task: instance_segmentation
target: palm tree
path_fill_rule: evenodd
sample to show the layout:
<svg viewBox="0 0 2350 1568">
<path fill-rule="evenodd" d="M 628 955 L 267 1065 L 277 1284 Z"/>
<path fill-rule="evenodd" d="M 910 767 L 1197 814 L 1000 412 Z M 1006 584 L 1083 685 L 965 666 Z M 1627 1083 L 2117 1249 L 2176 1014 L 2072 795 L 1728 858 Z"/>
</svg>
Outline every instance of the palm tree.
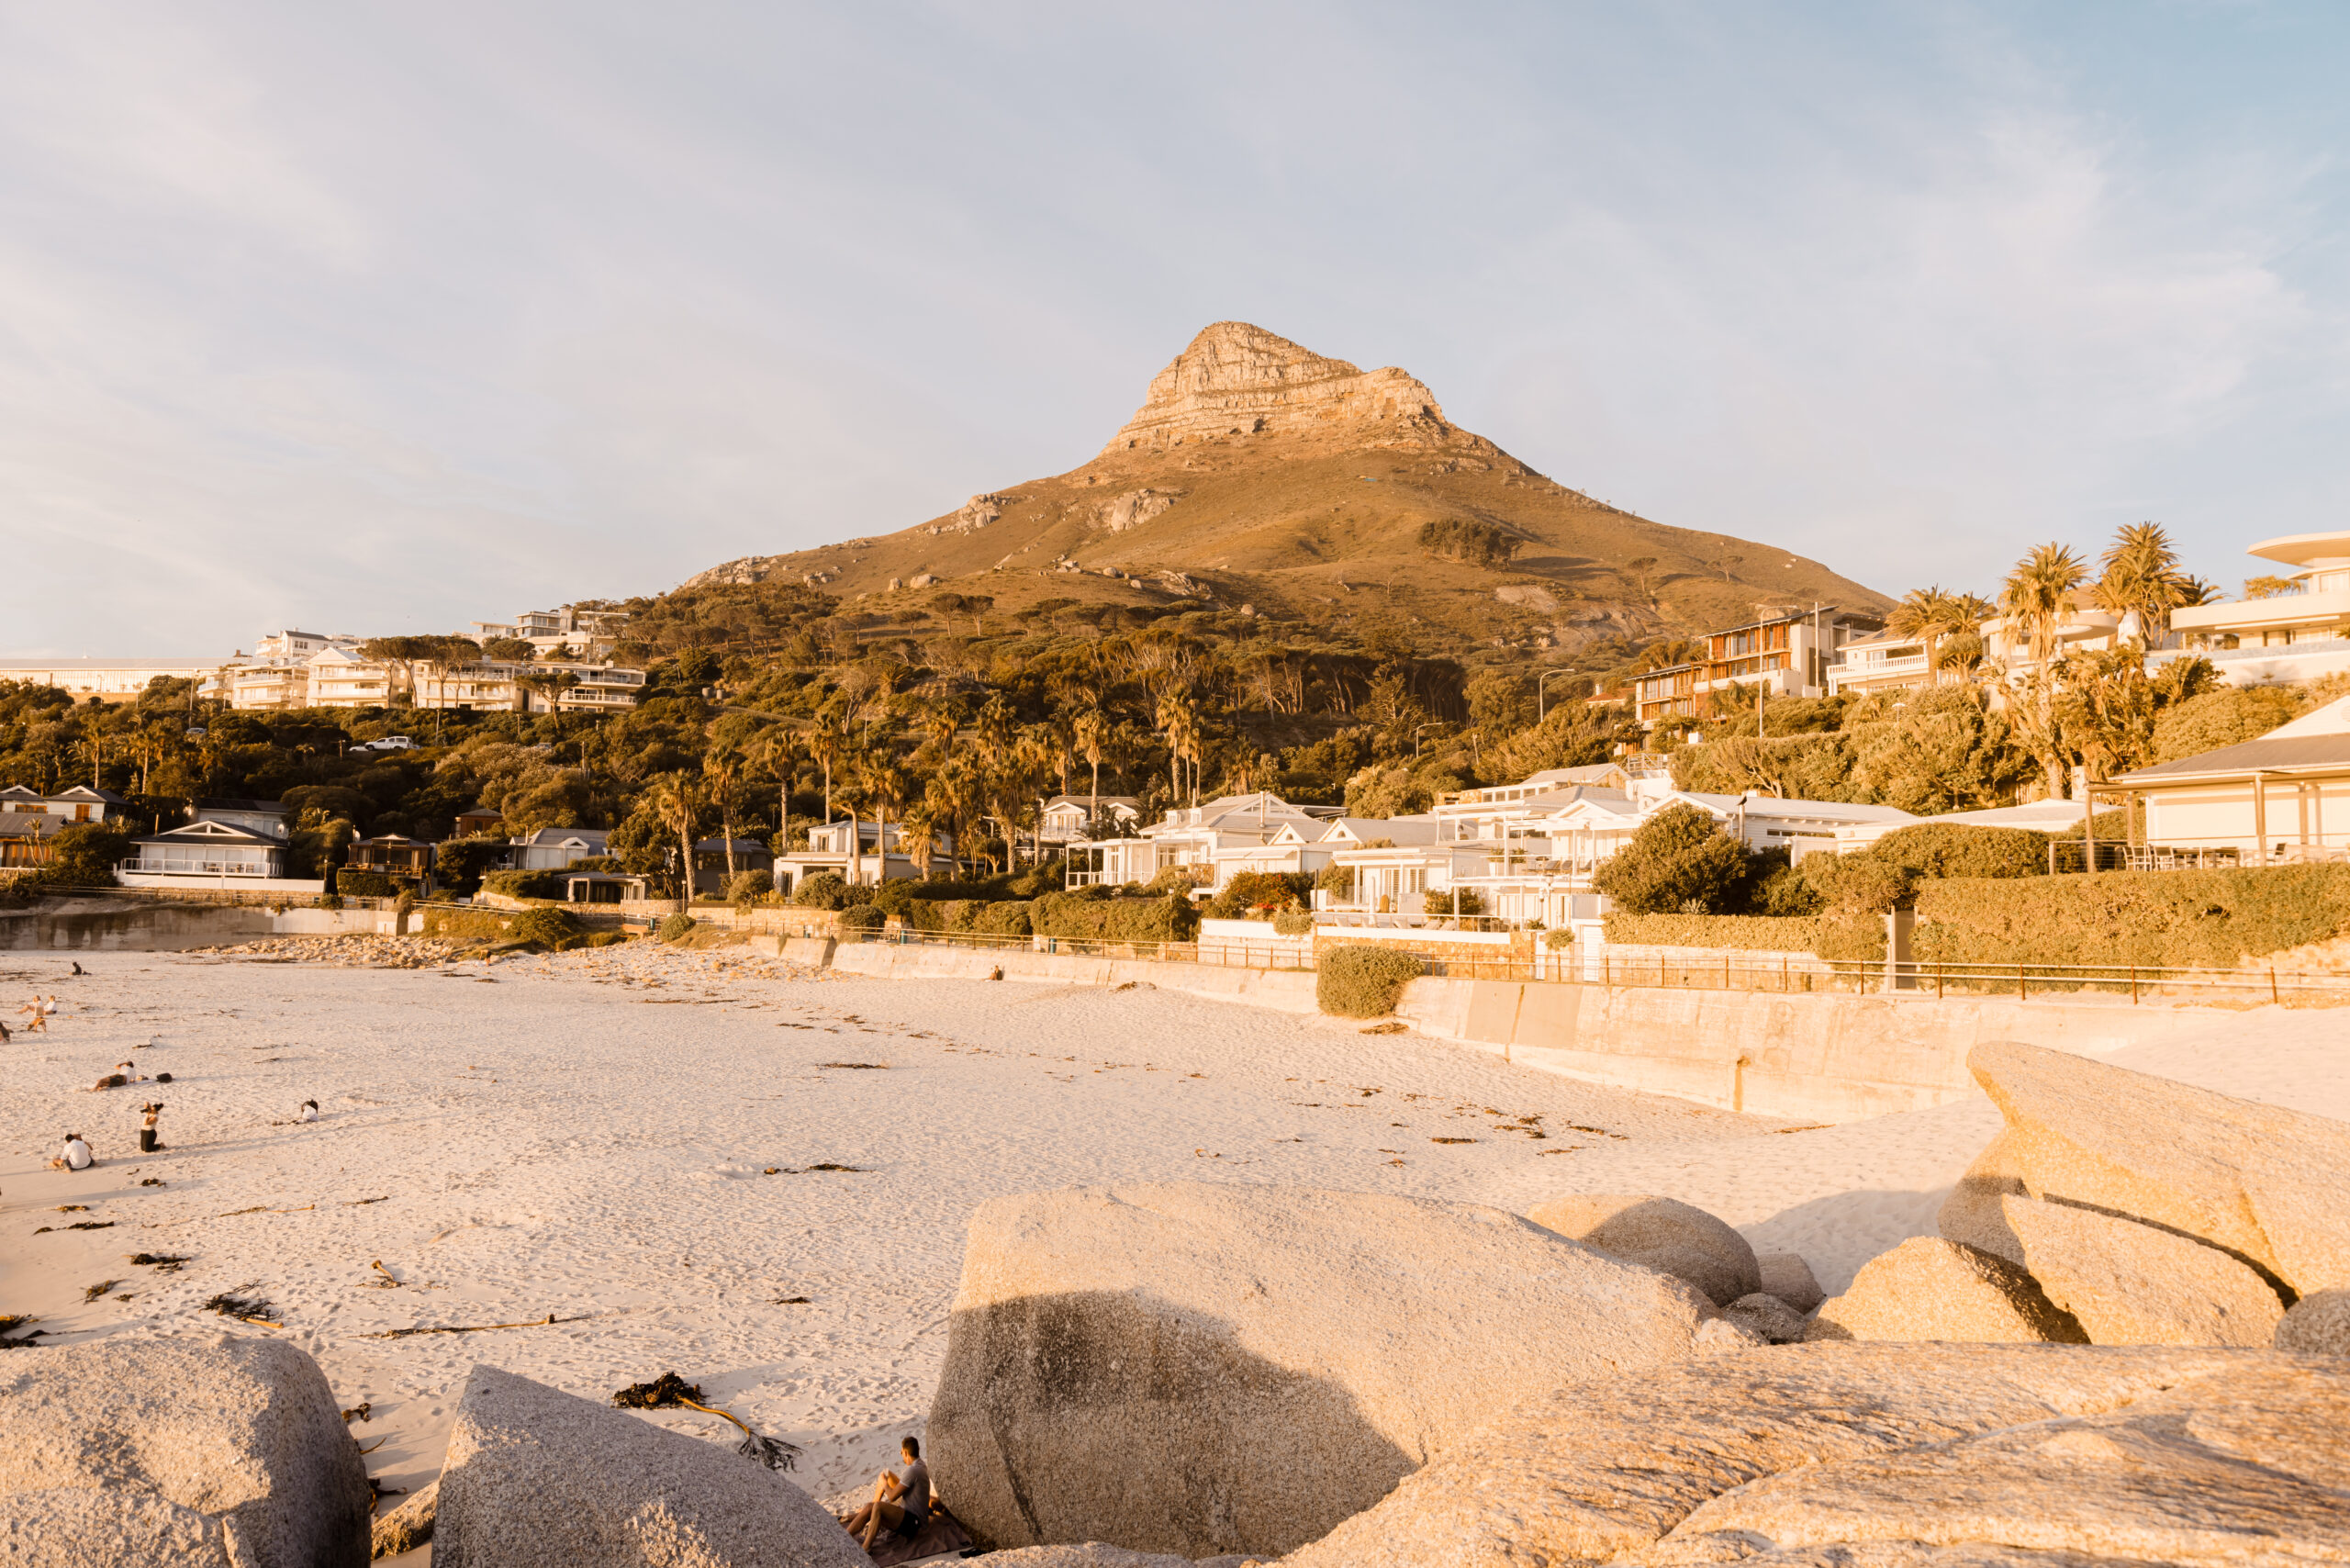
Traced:
<svg viewBox="0 0 2350 1568">
<path fill-rule="evenodd" d="M 905 846 L 911 867 L 916 879 L 927 880 L 934 854 L 937 819 L 927 790 L 924 797 L 904 810 L 901 822 L 901 841 Z"/>
<path fill-rule="evenodd" d="M 2158 646 L 2168 632 L 2170 611 L 2184 602 L 2191 579 L 2179 568 L 2178 557 L 2161 524 L 2145 522 L 2121 527 L 2101 559 L 2102 574 L 2094 589 L 2100 607 L 2121 617 L 2135 617 L 2142 650 Z"/>
<path fill-rule="evenodd" d="M 818 717 L 808 734 L 808 755 L 822 767 L 824 779 L 824 822 L 828 826 L 832 820 L 834 767 L 846 747 L 848 736 L 845 725 L 837 711 L 828 709 Z"/>
<path fill-rule="evenodd" d="M 921 728 L 925 739 L 937 748 L 939 764 L 943 767 L 952 759 L 954 742 L 960 725 L 961 716 L 958 705 L 952 701 L 941 701 L 931 707 L 923 718 Z"/>
<path fill-rule="evenodd" d="M 2032 662 L 2017 703 L 2017 732 L 2042 765 L 2050 799 L 2065 798 L 2065 755 L 2055 704 L 2060 678 L 2056 656 L 2065 619 L 2077 611 L 2075 594 L 2087 576 L 2086 566 L 2069 547 L 2054 543 L 2034 547 L 2009 575 L 2003 585 L 1999 608 L 2011 625 L 2023 629 Z"/>
<path fill-rule="evenodd" d="M 1093 831 L 1098 819 L 1100 771 L 1107 734 L 1107 718 L 1098 706 L 1089 706 L 1080 711 L 1075 716 L 1072 725 L 1072 734 L 1079 753 L 1085 757 L 1091 768 L 1091 779 L 1088 823 L 1089 834 Z"/>
<path fill-rule="evenodd" d="M 741 769 L 742 758 L 730 747 L 714 744 L 704 758 L 703 767 L 712 796 L 720 810 L 722 839 L 726 861 L 727 892 L 732 895 L 737 873 L 737 865 L 732 829 L 732 789 Z"/>
<path fill-rule="evenodd" d="M 881 861 L 877 882 L 887 882 L 888 827 L 892 814 L 904 807 L 909 789 L 909 778 L 892 757 L 882 752 L 868 756 L 859 766 L 858 781 L 863 797 L 872 805 L 877 821 L 877 845 Z"/>
<path fill-rule="evenodd" d="M 695 875 L 693 834 L 703 804 L 691 776 L 675 772 L 655 781 L 645 801 L 659 822 L 678 835 L 682 859 L 679 901 L 680 913 L 690 904 Z"/>
<path fill-rule="evenodd" d="M 778 809 L 778 834 L 782 848 L 788 850 L 790 843 L 789 829 L 789 801 L 795 751 L 791 733 L 778 724 L 767 731 L 752 755 L 757 765 L 770 771 L 777 780 Z"/>
<path fill-rule="evenodd" d="M 1907 593 L 1887 617 L 1887 629 L 1901 638 L 1916 637 L 1921 641 L 1925 664 L 1931 682 L 1938 682 L 1940 667 L 1935 657 L 1939 639 L 1960 629 L 1956 623 L 1958 598 L 1935 585 Z"/>
<path fill-rule="evenodd" d="M 1179 689 L 1169 689 L 1158 700 L 1154 717 L 1158 729 L 1167 736 L 1170 761 L 1170 793 L 1180 802 L 1183 793 L 1181 764 L 1187 756 L 1187 742 L 1196 734 L 1196 717 L 1187 695 Z"/>
</svg>

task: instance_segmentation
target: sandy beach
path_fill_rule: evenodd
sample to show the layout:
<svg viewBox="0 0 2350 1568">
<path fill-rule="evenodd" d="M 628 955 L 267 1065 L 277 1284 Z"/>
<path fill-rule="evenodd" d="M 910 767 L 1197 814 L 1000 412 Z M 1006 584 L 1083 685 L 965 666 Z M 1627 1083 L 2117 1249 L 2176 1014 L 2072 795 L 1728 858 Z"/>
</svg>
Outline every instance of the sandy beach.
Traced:
<svg viewBox="0 0 2350 1568">
<path fill-rule="evenodd" d="M 674 1369 L 755 1428 L 806 1450 L 795 1480 L 821 1497 L 863 1481 L 923 1417 L 941 1360 L 968 1212 L 990 1195 L 1098 1182 L 1177 1180 L 1296 1183 L 1525 1205 L 1565 1190 L 1665 1192 L 1719 1213 L 1761 1246 L 1801 1250 L 1831 1291 L 1870 1256 L 1930 1226 L 1942 1193 L 1998 1126 L 1986 1100 L 1838 1127 L 1811 1128 L 1567 1081 L 1449 1044 L 1152 991 L 838 979 L 733 948 L 681 953 L 642 943 L 578 954 L 393 970 L 207 955 L 98 954 L 73 979 L 67 959 L 9 954 L 0 964 L 6 1017 L 36 991 L 62 1000 L 50 1030 L 4 1047 L 0 1312 L 33 1315 L 58 1344 L 109 1334 L 282 1333 L 318 1357 L 344 1405 L 372 1406 L 358 1432 L 384 1484 L 410 1489 L 432 1478 L 466 1370 L 484 1361 L 593 1398 Z M 2118 1054 L 2121 1064 L 2328 1115 L 2350 1114 L 2338 1013 L 2212 1013 L 2210 1035 Z M 223 1291 L 266 1298 L 282 1329 L 239 1327 L 201 1308 Z M 45 1169 L 64 1130 L 85 1133 L 102 1163 L 78 1175 Z M 86 1086 L 124 1058 L 174 1081 L 89 1093 Z M 162 1152 L 137 1154 L 138 1106 L 162 1100 Z M 718 1439 L 735 1435 L 717 1419 L 685 1410 L 647 1417 Z M 185 1255 L 175 1274 L 125 1261 L 136 1252 Z M 403 1329 L 520 1323 L 531 1327 L 383 1337 Z"/>
</svg>

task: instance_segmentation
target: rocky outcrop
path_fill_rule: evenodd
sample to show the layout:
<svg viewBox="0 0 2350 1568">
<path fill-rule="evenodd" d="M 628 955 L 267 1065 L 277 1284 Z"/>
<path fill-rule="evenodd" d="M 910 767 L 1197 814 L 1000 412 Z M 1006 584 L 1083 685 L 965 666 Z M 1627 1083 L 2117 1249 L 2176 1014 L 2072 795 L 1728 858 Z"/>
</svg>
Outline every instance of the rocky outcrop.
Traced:
<svg viewBox="0 0 2350 1568">
<path fill-rule="evenodd" d="M 2012 1041 L 1976 1046 L 1968 1065 L 2007 1119 L 2001 1156 L 2031 1196 L 2096 1209 L 2182 1234 L 2239 1256 L 2298 1294 L 2350 1285 L 2350 1124 L 2233 1098 L 2177 1082 Z"/>
<path fill-rule="evenodd" d="M 1497 1209 L 1411 1198 L 1273 1187 L 1182 1183 L 1081 1189 L 992 1200 L 975 1213 L 927 1442 L 957 1515 L 987 1546 L 1105 1540 L 1134 1550 L 1196 1557 L 1298 1547 L 1377 1501 L 1398 1480 L 1520 1397 L 1613 1370 L 1659 1366 L 1686 1355 L 1712 1307 L 1682 1282 L 1590 1249 Z"/>
<path fill-rule="evenodd" d="M 490 1367 L 476 1366 L 465 1384 L 441 1476 L 432 1545 L 436 1568 L 630 1568 L 658 1563 L 715 1568 L 788 1563 L 796 1568 L 870 1568 L 858 1545 L 806 1493 L 727 1446 L 666 1430 L 634 1416 Z"/>
<path fill-rule="evenodd" d="M 947 533 L 970 533 L 985 528 L 1003 516 L 1003 509 L 1013 498 L 1004 495 L 980 494 L 972 496 L 961 509 L 936 522 L 925 525 L 924 532 L 933 536 Z"/>
<path fill-rule="evenodd" d="M 1710 1214 L 1677 1200 L 1649 1194 L 1571 1194 L 1548 1201 L 1528 1212 L 1532 1222 L 1586 1245 L 1687 1281 L 1721 1305 L 1762 1289 L 1757 1259 L 1749 1243 L 1732 1227 Z"/>
<path fill-rule="evenodd" d="M 2009 1343 L 2087 1343 L 2080 1326 L 2053 1305 L 2027 1271 L 2004 1258 L 1937 1238 L 1913 1238 L 1863 1265 L 1846 1292 L 1821 1304 L 1807 1336 L 1817 1340 L 1930 1341 Z"/>
<path fill-rule="evenodd" d="M 1102 456 L 1136 449 L 1159 449 L 1203 439 L 1241 435 L 1349 431 L 1377 439 L 1436 438 L 1449 428 L 1431 391 L 1404 372 L 1392 367 L 1366 372 L 1348 363 L 1325 358 L 1251 324 L 1225 320 L 1207 327 L 1151 382 L 1143 406 L 1103 450 Z"/>
<path fill-rule="evenodd" d="M 1157 490 L 1146 487 L 1123 494 L 1102 503 L 1095 514 L 1094 526 L 1107 532 L 1123 532 L 1136 528 L 1169 510 L 1180 498 L 1180 493 Z"/>
<path fill-rule="evenodd" d="M 8 1518 L 83 1517 L 110 1520 L 128 1536 L 86 1541 L 94 1562 L 112 1551 L 140 1562 L 129 1542 L 190 1539 L 200 1531 L 215 1550 L 251 1568 L 320 1568 L 367 1562 L 372 1495 L 364 1463 L 322 1372 L 309 1356 L 289 1344 L 255 1338 L 122 1340 L 50 1350 L 0 1359 L 0 1493 L 28 1499 L 6 1502 Z M 61 1495 L 105 1494 L 99 1501 Z"/>
<path fill-rule="evenodd" d="M 1771 1251 L 1757 1253 L 1756 1259 L 1762 1291 L 1774 1296 L 1799 1313 L 1808 1313 L 1826 1298 L 1808 1264 L 1800 1255 L 1789 1252 Z"/>
<path fill-rule="evenodd" d="M 2067 1567 L 2338 1561 L 2350 1529 L 2350 1372 L 2267 1351 L 1805 1344 L 1614 1376 L 1531 1398 L 1402 1483 L 1387 1499 L 1285 1561 L 1283 1568 L 1521 1568 L 1533 1563 L 1772 1563 L 1957 1568 L 2030 1561 Z"/>
<path fill-rule="evenodd" d="M 2254 1271 L 2221 1251 L 2168 1232 L 2079 1207 L 2009 1195 L 1999 1200 L 2003 1229 L 2017 1240 L 2016 1257 L 2056 1306 L 2070 1314 L 2096 1345 L 2225 1345 L 2259 1348 L 2271 1345 L 2285 1307 L 2276 1293 Z"/>
<path fill-rule="evenodd" d="M 1230 1553 L 1209 1559 L 1194 1560 L 1177 1555 L 1137 1552 L 1098 1541 L 1080 1544 L 1031 1547 L 988 1554 L 990 1562 L 1002 1568 L 1248 1568 L 1261 1560 Z"/>
</svg>

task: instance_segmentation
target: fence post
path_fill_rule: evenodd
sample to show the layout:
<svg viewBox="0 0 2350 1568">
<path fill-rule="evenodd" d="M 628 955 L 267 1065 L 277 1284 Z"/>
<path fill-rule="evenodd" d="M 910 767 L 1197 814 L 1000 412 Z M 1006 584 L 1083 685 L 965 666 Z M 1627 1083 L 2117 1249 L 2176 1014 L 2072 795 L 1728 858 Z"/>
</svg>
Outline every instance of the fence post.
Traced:
<svg viewBox="0 0 2350 1568">
<path fill-rule="evenodd" d="M 2028 983 L 2024 966 L 2019 963 L 2018 969 L 2019 992 L 2020 1000 L 2028 1000 Z"/>
<path fill-rule="evenodd" d="M 2138 1003 L 2139 998 L 2137 973 L 2137 968 L 2133 963 L 2130 971 L 2131 996 L 2133 1006 Z"/>
<path fill-rule="evenodd" d="M 2272 996 L 2272 1004 L 2279 1002 L 2276 971 L 2272 965 L 2268 970 L 2268 977 Z"/>
</svg>

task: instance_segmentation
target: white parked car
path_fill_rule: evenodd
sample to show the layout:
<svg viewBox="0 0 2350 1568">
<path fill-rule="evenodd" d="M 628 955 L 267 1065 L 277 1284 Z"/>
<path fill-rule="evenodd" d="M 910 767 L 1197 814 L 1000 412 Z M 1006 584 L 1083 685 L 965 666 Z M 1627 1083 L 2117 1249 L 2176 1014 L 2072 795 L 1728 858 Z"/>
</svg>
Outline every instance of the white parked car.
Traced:
<svg viewBox="0 0 2350 1568">
<path fill-rule="evenodd" d="M 391 735 L 354 746 L 352 750 L 390 752 L 414 749 L 414 743 L 411 738 L 402 735 Z"/>
</svg>

